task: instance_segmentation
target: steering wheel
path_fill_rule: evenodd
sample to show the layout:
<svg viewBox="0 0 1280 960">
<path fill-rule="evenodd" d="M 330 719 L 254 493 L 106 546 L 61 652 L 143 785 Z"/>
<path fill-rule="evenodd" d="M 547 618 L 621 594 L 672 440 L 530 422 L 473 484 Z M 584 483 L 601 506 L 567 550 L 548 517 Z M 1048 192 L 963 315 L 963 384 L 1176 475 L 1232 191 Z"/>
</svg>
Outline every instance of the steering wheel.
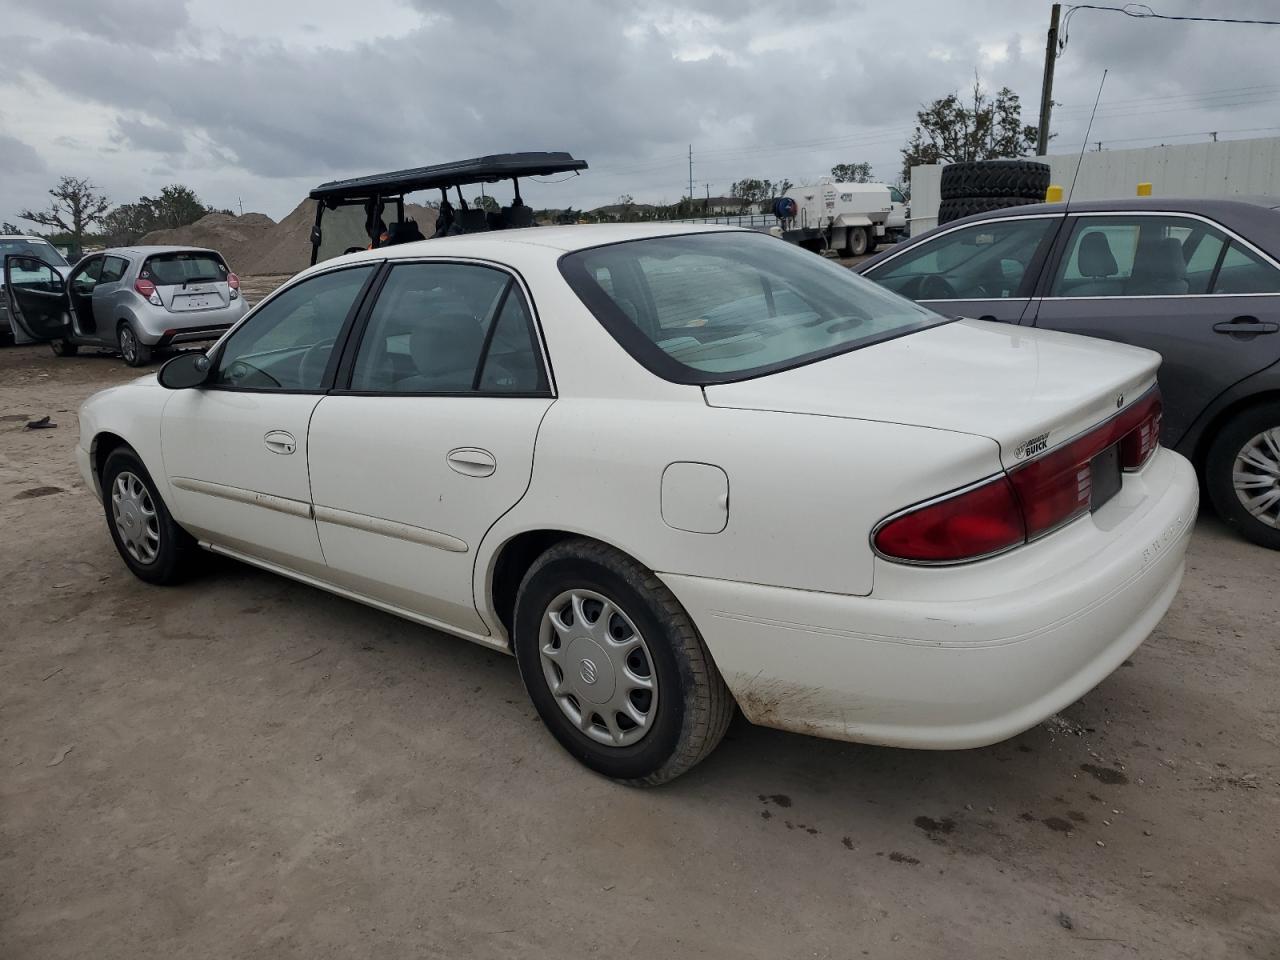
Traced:
<svg viewBox="0 0 1280 960">
<path fill-rule="evenodd" d="M 932 300 L 957 299 L 956 289 L 940 274 L 926 274 L 922 280 L 916 298 L 920 300 Z"/>
</svg>

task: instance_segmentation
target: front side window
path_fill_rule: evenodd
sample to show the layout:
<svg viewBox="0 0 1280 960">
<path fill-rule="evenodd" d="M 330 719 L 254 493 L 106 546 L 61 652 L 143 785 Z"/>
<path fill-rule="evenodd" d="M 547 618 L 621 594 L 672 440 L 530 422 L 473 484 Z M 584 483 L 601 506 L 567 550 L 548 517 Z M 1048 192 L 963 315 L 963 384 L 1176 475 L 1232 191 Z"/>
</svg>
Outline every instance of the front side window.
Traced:
<svg viewBox="0 0 1280 960">
<path fill-rule="evenodd" d="M 890 290 L 915 300 L 980 300 L 1029 297 L 1036 278 L 1030 264 L 1060 219 L 1049 217 L 1025 217 L 970 225 L 927 240 L 869 271 L 867 275 Z"/>
<path fill-rule="evenodd" d="M 266 302 L 229 336 L 220 350 L 213 385 L 235 389 L 306 391 L 322 389 L 335 342 L 377 264 L 364 264 L 311 277 L 286 289 Z"/>
<path fill-rule="evenodd" d="M 571 287 L 618 342 L 651 371 L 678 383 L 728 382 L 790 367 L 948 321 L 812 253 L 768 236 L 746 232 L 724 232 L 643 239 L 573 252 L 560 259 L 560 270 Z"/>
<path fill-rule="evenodd" d="M 103 265 L 103 258 L 99 256 L 82 262 L 73 272 L 70 278 L 69 285 L 73 293 L 84 295 L 90 294 L 99 281 Z"/>
<path fill-rule="evenodd" d="M 1047 295 L 1056 297 L 1176 296 L 1208 293 L 1227 239 L 1223 232 L 1203 221 L 1184 216 L 1118 215 L 1078 218 Z"/>
<path fill-rule="evenodd" d="M 451 263 L 408 263 L 394 266 L 379 294 L 355 358 L 350 388 L 354 392 L 434 394 L 503 393 L 537 393 L 546 389 L 530 316 L 520 291 L 508 273 L 480 265 Z"/>
</svg>

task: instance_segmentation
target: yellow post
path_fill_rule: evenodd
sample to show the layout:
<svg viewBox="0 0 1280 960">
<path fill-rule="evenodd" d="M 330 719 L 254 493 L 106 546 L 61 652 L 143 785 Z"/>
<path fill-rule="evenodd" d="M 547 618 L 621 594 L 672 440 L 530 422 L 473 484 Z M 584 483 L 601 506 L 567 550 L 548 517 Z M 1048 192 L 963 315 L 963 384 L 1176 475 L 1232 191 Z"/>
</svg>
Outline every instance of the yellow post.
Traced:
<svg viewBox="0 0 1280 960">
<path fill-rule="evenodd" d="M 1062 185 L 1052 184 L 1046 189 L 1045 202 L 1052 203 L 1062 202 L 1063 198 L 1063 189 Z"/>
<path fill-rule="evenodd" d="M 1137 184 L 1137 196 L 1143 197 L 1152 196 L 1152 183 L 1148 182 L 1141 182 Z"/>
</svg>

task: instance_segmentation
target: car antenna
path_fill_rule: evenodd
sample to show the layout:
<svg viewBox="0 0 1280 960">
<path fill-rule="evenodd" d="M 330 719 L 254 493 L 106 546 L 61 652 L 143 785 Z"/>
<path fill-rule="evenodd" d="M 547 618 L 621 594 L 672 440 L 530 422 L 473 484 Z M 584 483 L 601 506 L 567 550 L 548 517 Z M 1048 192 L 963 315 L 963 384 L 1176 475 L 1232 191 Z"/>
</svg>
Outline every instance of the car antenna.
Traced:
<svg viewBox="0 0 1280 960">
<path fill-rule="evenodd" d="M 1089 141 L 1089 136 L 1107 74 L 1109 69 L 1104 68 L 1094 105 L 1086 129 L 1084 139 L 1067 196 L 1067 209 L 1070 210 L 1070 203 L 1084 154 Z"/>
</svg>

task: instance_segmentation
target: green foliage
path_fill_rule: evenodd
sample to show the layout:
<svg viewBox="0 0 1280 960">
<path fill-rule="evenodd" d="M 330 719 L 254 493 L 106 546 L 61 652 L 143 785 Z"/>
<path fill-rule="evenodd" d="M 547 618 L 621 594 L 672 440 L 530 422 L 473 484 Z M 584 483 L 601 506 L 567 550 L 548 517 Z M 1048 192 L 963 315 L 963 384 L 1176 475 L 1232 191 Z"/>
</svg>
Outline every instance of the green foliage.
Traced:
<svg viewBox="0 0 1280 960">
<path fill-rule="evenodd" d="M 758 179 L 748 178 L 734 182 L 730 189 L 730 196 L 741 199 L 750 203 L 772 198 L 782 195 L 794 185 L 790 180 L 783 180 L 776 182 L 766 179 Z"/>
<path fill-rule="evenodd" d="M 471 204 L 474 209 L 481 209 L 487 212 L 497 213 L 500 212 L 500 205 L 496 199 L 491 196 L 485 195 L 481 195 L 475 197 Z"/>
<path fill-rule="evenodd" d="M 902 150 L 903 159 L 902 178 L 909 181 L 911 167 L 920 164 L 1021 157 L 1032 153 L 1036 149 L 1037 128 L 1022 124 L 1020 98 L 1009 87 L 1003 87 L 991 99 L 976 76 L 970 100 L 962 101 L 958 92 L 953 92 L 918 111 L 915 131 Z"/>
<path fill-rule="evenodd" d="M 0 226 L 0 234 L 7 235 L 20 235 L 26 232 L 20 227 L 8 221 L 4 221 Z"/>
<path fill-rule="evenodd" d="M 194 191 L 183 185 L 175 184 L 164 187 L 155 198 L 143 196 L 135 203 L 123 204 L 112 210 L 102 219 L 104 240 L 110 247 L 134 244 L 144 235 L 154 230 L 175 228 L 188 225 L 213 212 L 232 214 L 230 210 L 216 211 L 201 201 Z"/>
<path fill-rule="evenodd" d="M 831 168 L 831 176 L 837 181 L 843 183 L 867 183 L 873 180 L 871 163 L 865 162 L 837 164 Z"/>
</svg>

